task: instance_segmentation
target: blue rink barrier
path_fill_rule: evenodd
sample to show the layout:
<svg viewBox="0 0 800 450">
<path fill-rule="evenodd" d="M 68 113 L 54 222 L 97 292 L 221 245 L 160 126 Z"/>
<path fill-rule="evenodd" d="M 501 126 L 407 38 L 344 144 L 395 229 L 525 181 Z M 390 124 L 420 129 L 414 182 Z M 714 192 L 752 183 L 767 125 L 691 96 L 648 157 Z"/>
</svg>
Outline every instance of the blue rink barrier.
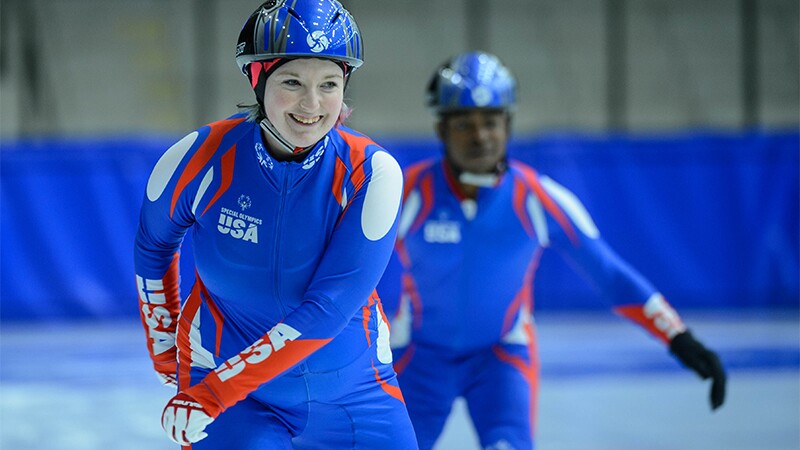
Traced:
<svg viewBox="0 0 800 450">
<path fill-rule="evenodd" d="M 700 131 L 648 136 L 559 134 L 513 138 L 509 153 L 569 188 L 583 201 L 608 243 L 652 281 L 678 309 L 753 308 L 798 308 L 800 259 L 798 206 L 800 202 L 800 134 L 793 132 L 761 132 L 721 133 Z M 134 317 L 138 314 L 132 259 L 132 245 L 147 177 L 161 154 L 180 136 L 98 138 L 38 138 L 0 142 L 0 320 Z M 558 310 L 596 309 L 606 307 L 599 295 L 555 253 L 545 252 L 535 284 L 536 308 Z M 438 154 L 441 146 L 432 138 L 374 137 L 404 165 Z M 182 266 L 182 286 L 186 293 L 194 276 L 191 266 Z M 183 260 L 191 260 L 191 245 L 184 245 Z"/>
</svg>

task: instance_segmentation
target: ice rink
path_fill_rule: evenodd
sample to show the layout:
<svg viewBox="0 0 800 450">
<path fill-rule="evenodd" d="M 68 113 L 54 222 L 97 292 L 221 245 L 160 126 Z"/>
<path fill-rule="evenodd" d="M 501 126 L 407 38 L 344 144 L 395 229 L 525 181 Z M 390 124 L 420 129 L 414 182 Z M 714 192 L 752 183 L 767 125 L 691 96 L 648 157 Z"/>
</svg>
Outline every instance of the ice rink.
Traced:
<svg viewBox="0 0 800 450">
<path fill-rule="evenodd" d="M 708 385 L 678 365 L 656 341 L 634 326 L 610 314 L 565 315 L 550 313 L 537 316 L 542 367 L 537 450 L 800 450 L 800 325 L 796 311 L 789 313 L 747 311 L 709 314 L 683 313 L 683 317 L 698 337 L 719 353 L 729 372 L 727 401 L 720 410 L 711 414 L 708 404 Z M 159 423 L 161 408 L 173 393 L 160 386 L 150 367 L 141 326 L 135 321 L 105 323 L 30 324 L 4 323 L 0 326 L 0 450 L 178 449 L 166 439 Z M 457 402 L 436 450 L 473 450 L 479 448 L 462 402 Z"/>
</svg>

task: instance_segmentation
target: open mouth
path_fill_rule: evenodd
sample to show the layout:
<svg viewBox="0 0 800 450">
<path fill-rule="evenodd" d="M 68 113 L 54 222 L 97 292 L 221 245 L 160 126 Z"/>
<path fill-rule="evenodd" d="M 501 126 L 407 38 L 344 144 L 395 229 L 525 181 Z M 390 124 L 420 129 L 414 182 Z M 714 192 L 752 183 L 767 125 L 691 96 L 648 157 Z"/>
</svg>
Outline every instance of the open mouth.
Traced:
<svg viewBox="0 0 800 450">
<path fill-rule="evenodd" d="M 322 116 L 306 117 L 304 117 L 289 113 L 290 117 L 296 121 L 297 122 L 304 125 L 310 125 L 314 124 L 318 122 L 322 119 Z"/>
</svg>

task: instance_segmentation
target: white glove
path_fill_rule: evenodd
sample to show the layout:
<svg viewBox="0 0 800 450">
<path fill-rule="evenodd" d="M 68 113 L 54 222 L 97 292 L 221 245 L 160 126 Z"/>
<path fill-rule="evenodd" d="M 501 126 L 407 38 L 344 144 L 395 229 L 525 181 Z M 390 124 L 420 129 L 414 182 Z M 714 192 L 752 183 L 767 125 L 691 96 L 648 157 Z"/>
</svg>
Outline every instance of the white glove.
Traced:
<svg viewBox="0 0 800 450">
<path fill-rule="evenodd" d="M 162 426 L 171 440 L 180 445 L 186 446 L 203 439 L 208 435 L 203 430 L 215 420 L 207 414 L 200 403 L 190 396 L 182 392 L 180 392 L 170 400 L 166 406 L 162 414 Z"/>
</svg>

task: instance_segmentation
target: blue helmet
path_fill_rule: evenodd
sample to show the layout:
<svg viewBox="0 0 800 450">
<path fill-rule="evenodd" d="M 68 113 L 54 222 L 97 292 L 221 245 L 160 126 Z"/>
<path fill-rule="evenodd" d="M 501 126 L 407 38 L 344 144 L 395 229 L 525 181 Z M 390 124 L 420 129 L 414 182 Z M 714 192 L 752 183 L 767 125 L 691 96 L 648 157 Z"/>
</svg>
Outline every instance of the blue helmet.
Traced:
<svg viewBox="0 0 800 450">
<path fill-rule="evenodd" d="M 460 110 L 478 108 L 512 110 L 516 103 L 516 82 L 512 74 L 500 61 L 496 56 L 483 52 L 476 51 L 459 54 L 449 60 L 435 72 L 428 86 L 426 104 L 439 114 Z"/>
<path fill-rule="evenodd" d="M 241 30 L 236 48 L 236 62 L 244 74 L 249 77 L 247 66 L 253 62 L 287 58 L 306 57 L 329 59 L 343 63 L 347 68 L 346 73 L 351 73 L 363 63 L 363 45 L 359 29 L 354 19 L 346 9 L 336 0 L 270 0 L 265 2 L 252 13 Z"/>
</svg>

